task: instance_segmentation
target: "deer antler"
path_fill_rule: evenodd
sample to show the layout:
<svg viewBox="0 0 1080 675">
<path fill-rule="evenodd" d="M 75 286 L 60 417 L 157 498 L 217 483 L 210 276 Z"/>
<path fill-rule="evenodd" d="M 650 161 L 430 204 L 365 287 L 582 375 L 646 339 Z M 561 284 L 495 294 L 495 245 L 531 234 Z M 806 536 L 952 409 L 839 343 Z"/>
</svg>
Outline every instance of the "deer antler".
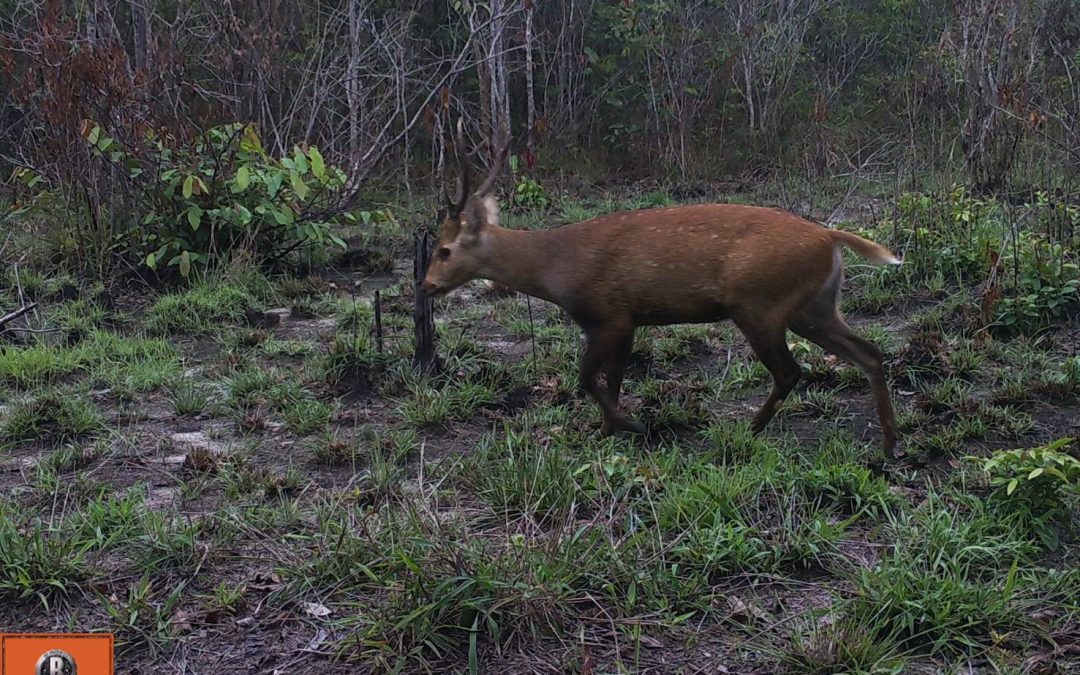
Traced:
<svg viewBox="0 0 1080 675">
<path fill-rule="evenodd" d="M 459 177 L 457 194 L 453 200 L 444 192 L 448 210 L 450 215 L 456 217 L 464 208 L 469 192 L 469 168 L 464 146 L 463 120 L 459 117 L 457 125 L 457 130 L 454 144 L 459 163 L 460 176 Z"/>
<path fill-rule="evenodd" d="M 489 192 L 502 170 L 505 163 L 510 144 L 509 134 L 507 134 L 507 140 L 497 154 L 488 176 L 484 182 L 476 192 L 476 196 L 484 196 Z"/>
</svg>

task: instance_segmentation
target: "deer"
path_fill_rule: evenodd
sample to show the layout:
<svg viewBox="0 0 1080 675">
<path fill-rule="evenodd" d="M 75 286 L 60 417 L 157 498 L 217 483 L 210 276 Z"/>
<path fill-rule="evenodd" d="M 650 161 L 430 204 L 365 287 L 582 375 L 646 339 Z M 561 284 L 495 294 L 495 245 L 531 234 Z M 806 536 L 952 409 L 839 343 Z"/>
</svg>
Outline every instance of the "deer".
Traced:
<svg viewBox="0 0 1080 675">
<path fill-rule="evenodd" d="M 890 250 L 858 235 L 820 225 L 778 208 L 733 204 L 695 204 L 617 212 L 544 230 L 519 231 L 501 227 L 499 203 L 490 193 L 505 163 L 509 141 L 498 150 L 487 178 L 472 192 L 460 119 L 456 139 L 460 174 L 456 197 L 446 196 L 446 214 L 419 292 L 428 298 L 439 298 L 475 279 L 484 279 L 562 307 L 585 334 L 585 346 L 580 360 L 578 388 L 590 395 L 603 412 L 602 434 L 647 432 L 644 426 L 619 409 L 620 392 L 638 327 L 733 321 L 772 377 L 772 389 L 751 422 L 752 433 L 760 434 L 801 378 L 801 369 L 789 350 L 786 335 L 789 330 L 859 368 L 869 380 L 879 419 L 884 453 L 898 458 L 896 419 L 885 377 L 882 350 L 851 331 L 837 306 L 844 278 L 842 247 L 875 265 L 898 265 L 902 263 Z M 596 379 L 602 370 L 606 376 L 606 389 Z"/>
</svg>

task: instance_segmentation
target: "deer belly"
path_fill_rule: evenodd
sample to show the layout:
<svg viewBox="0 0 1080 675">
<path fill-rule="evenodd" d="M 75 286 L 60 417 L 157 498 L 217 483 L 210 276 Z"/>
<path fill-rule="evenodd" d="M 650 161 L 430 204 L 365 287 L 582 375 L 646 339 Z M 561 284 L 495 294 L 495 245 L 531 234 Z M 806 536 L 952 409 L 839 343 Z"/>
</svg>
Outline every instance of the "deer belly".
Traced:
<svg viewBox="0 0 1080 675">
<path fill-rule="evenodd" d="M 728 317 L 724 307 L 718 303 L 703 303 L 692 305 L 672 305 L 642 308 L 634 313 L 635 323 L 639 325 L 667 325 L 687 323 L 709 323 L 719 321 Z"/>
</svg>

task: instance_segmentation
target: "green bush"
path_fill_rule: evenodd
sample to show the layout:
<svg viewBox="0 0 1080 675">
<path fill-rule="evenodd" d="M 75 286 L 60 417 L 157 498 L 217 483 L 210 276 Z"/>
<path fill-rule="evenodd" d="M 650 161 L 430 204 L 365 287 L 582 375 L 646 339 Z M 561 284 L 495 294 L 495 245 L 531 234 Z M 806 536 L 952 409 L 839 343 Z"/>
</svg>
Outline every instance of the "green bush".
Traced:
<svg viewBox="0 0 1080 675">
<path fill-rule="evenodd" d="M 991 486 L 996 487 L 996 496 L 1019 508 L 1025 509 L 1038 518 L 1047 518 L 1069 513 L 1062 500 L 1064 493 L 1069 490 L 1075 491 L 1080 484 L 1080 461 L 1063 450 L 1075 440 L 1071 438 L 1062 438 L 1048 444 L 1033 448 L 995 451 L 990 458 L 973 458 L 989 476 Z"/>
<path fill-rule="evenodd" d="M 124 244 L 152 269 L 174 268 L 182 277 L 241 246 L 263 259 L 279 259 L 304 245 L 332 243 L 344 247 L 344 242 L 332 232 L 334 208 L 346 182 L 344 171 L 327 165 L 317 147 L 294 147 L 291 155 L 275 159 L 266 152 L 253 125 L 236 123 L 210 128 L 187 147 L 180 147 L 148 131 L 138 147 L 123 147 L 95 123 L 84 124 L 84 137 L 93 149 L 139 187 L 136 209 L 142 220 L 119 234 Z"/>
<path fill-rule="evenodd" d="M 527 177 L 522 177 L 515 186 L 513 198 L 514 204 L 525 209 L 538 210 L 543 210 L 548 208 L 550 201 L 543 187 L 537 182 Z"/>
<path fill-rule="evenodd" d="M 1056 219 L 1080 220 L 1080 211 L 1074 208 L 1058 213 L 1043 197 L 1026 207 L 1029 219 L 1011 217 L 1006 206 L 994 199 L 974 197 L 961 186 L 954 186 L 946 194 L 906 193 L 897 198 L 897 220 L 883 222 L 883 234 L 899 237 L 908 244 L 901 273 L 908 281 L 940 279 L 942 284 L 984 284 L 981 304 L 987 320 L 1000 330 L 1016 333 L 1036 332 L 1065 320 L 1080 307 L 1080 260 L 1070 248 L 1055 241 L 1061 231 L 1044 221 Z"/>
<path fill-rule="evenodd" d="M 1020 332 L 1032 332 L 1065 320 L 1080 306 L 1080 265 L 1072 261 L 1061 245 L 1048 243 L 1032 236 L 1021 238 L 1017 251 L 1013 255 L 1019 258 L 1019 273 L 1015 289 L 1009 297 L 1002 298 L 995 306 L 995 319 L 1002 327 Z"/>
</svg>

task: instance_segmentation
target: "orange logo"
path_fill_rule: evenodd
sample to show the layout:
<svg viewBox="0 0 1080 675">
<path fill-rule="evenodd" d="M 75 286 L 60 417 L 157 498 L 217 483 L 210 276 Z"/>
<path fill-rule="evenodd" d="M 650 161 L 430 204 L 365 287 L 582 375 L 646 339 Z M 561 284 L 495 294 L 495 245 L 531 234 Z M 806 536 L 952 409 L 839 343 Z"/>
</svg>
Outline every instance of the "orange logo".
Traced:
<svg viewBox="0 0 1080 675">
<path fill-rule="evenodd" d="M 0 634 L 0 675 L 114 675 L 114 638 L 113 634 L 98 633 L 94 634 Z"/>
</svg>

